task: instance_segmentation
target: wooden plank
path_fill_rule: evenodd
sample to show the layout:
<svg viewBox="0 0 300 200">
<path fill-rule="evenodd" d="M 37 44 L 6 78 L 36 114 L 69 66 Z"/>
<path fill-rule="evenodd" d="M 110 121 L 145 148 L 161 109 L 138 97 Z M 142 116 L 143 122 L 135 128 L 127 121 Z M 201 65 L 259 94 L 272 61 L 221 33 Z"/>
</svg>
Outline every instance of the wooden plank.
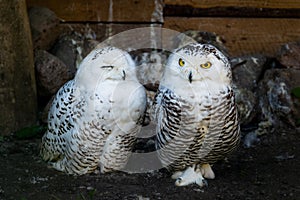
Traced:
<svg viewBox="0 0 300 200">
<path fill-rule="evenodd" d="M 164 12 L 164 16 L 175 16 L 198 17 L 256 17 L 254 18 L 261 17 L 265 18 L 268 17 L 279 17 L 300 18 L 300 0 L 263 0 L 265 1 L 257 0 L 213 0 L 215 1 L 205 0 L 198 1 L 192 0 L 185 1 L 173 0 L 165 0 Z"/>
<path fill-rule="evenodd" d="M 66 0 L 27 0 L 27 7 L 35 6 L 39 6 L 46 7 L 50 9 L 55 12 L 58 17 L 67 22 L 131 22 L 163 22 L 162 11 L 162 0 L 130 0 L 126 1 L 120 0 Z"/>
<path fill-rule="evenodd" d="M 174 5 L 187 6 L 191 6 L 197 8 L 204 8 L 225 7 L 243 7 L 262 8 L 278 8 L 287 9 L 300 8 L 300 1 L 298 0 L 184 0 L 186 1 L 178 0 L 164 0 L 165 5 Z"/>
<path fill-rule="evenodd" d="M 239 17 L 270 18 L 300 18 L 300 8 L 267 8 L 245 7 L 222 7 L 200 8 L 196 8 L 191 6 L 185 5 L 164 5 L 164 16 L 187 17 Z"/>
<path fill-rule="evenodd" d="M 0 58 L 0 128 L 0 135 L 9 135 L 13 132 L 27 126 L 31 126 L 35 124 L 37 119 L 37 112 L 36 89 L 34 70 L 34 65 L 32 44 L 30 32 L 30 27 L 26 10 L 26 4 L 25 0 L 10 0 L 8 1 L 0 1 L 0 41 L 1 45 Z"/>
<path fill-rule="evenodd" d="M 275 56 L 279 50 L 280 46 L 289 42 L 300 41 L 300 19 L 281 19 L 259 18 L 189 18 L 167 17 L 166 16 L 163 27 L 182 32 L 189 30 L 197 30 L 201 31 L 214 32 L 222 37 L 228 49 L 230 56 L 236 56 L 260 53 L 269 56 Z"/>
</svg>

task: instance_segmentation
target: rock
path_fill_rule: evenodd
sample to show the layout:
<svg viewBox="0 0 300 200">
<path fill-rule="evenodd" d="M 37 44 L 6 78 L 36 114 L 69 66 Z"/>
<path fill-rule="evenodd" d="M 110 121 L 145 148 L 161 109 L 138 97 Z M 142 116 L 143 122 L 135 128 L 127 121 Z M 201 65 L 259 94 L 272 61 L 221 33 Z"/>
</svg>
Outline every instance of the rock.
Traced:
<svg viewBox="0 0 300 200">
<path fill-rule="evenodd" d="M 71 32 L 73 33 L 68 33 L 61 35 L 57 42 L 54 44 L 50 51 L 50 53 L 51 53 L 60 59 L 63 63 L 69 67 L 70 71 L 74 77 L 77 70 L 77 67 L 82 59 L 81 55 L 82 51 L 81 45 L 82 46 L 81 42 L 82 40 L 81 35 L 75 32 Z"/>
<path fill-rule="evenodd" d="M 53 55 L 44 50 L 37 50 L 35 53 L 35 65 L 38 89 L 38 94 L 41 96 L 49 96 L 47 97 L 54 95 L 57 91 L 64 83 L 73 78 L 72 73 L 71 73 L 69 68 L 59 59 Z"/>
<path fill-rule="evenodd" d="M 227 50 L 223 42 L 223 39 L 215 33 L 210 32 L 206 32 L 195 30 L 188 30 L 179 35 L 177 38 L 174 38 L 175 41 L 174 41 L 176 48 L 186 45 L 187 43 L 194 42 L 211 44 L 215 46 L 226 55 L 228 55 Z"/>
<path fill-rule="evenodd" d="M 231 64 L 233 73 L 233 82 L 239 87 L 247 89 L 251 91 L 255 91 L 256 87 L 257 89 L 259 79 L 261 78 L 263 73 L 265 69 L 264 68 L 266 61 L 267 63 L 267 58 L 261 55 L 248 55 L 250 56 L 235 57 L 230 59 Z"/>
<path fill-rule="evenodd" d="M 72 74 L 74 76 L 83 58 L 93 49 L 97 46 L 98 42 L 94 39 L 86 38 L 86 35 L 75 31 L 71 31 L 73 32 L 68 32 L 60 36 L 58 40 L 53 46 L 50 51 L 52 54 L 56 56 L 61 60 L 69 67 Z"/>
<path fill-rule="evenodd" d="M 92 39 L 86 39 L 85 41 L 84 39 L 83 45 L 82 56 L 83 58 L 87 56 L 99 43 L 99 41 Z"/>
<path fill-rule="evenodd" d="M 262 81 L 260 82 L 259 87 L 260 89 L 258 93 L 259 99 L 259 106 L 261 110 L 262 117 L 261 121 L 259 125 L 258 135 L 266 133 L 265 129 L 269 132 L 276 128 L 284 126 L 288 126 L 295 127 L 297 122 L 300 118 L 300 107 L 299 100 L 291 95 L 291 91 L 292 89 L 300 86 L 300 70 L 290 69 L 270 69 L 266 71 L 266 72 Z"/>
<path fill-rule="evenodd" d="M 279 62 L 284 66 L 288 68 L 300 69 L 300 42 L 296 43 L 292 43 L 283 45 L 280 51 L 280 55 L 278 57 Z"/>
<path fill-rule="evenodd" d="M 164 67 L 167 61 L 167 55 L 168 53 L 164 51 L 159 51 L 155 50 L 145 51 L 137 50 L 139 51 L 130 52 L 130 53 L 134 60 L 137 68 L 137 77 L 140 83 L 146 88 L 147 96 L 147 109 L 145 118 L 144 122 L 144 126 L 150 123 L 151 119 L 153 119 L 151 111 L 155 95 L 158 88 L 158 86 L 164 70 Z"/>
<path fill-rule="evenodd" d="M 252 132 L 247 133 L 244 138 L 243 142 L 243 146 L 246 148 L 249 148 L 253 146 L 258 142 L 261 140 L 257 137 L 257 135 L 256 131 L 252 131 Z"/>
<path fill-rule="evenodd" d="M 44 107 L 43 110 L 41 110 L 39 118 L 40 122 L 44 123 L 45 124 L 49 123 L 48 122 L 48 114 L 51 107 L 52 103 L 55 98 L 55 95 L 53 95 L 48 101 Z"/>
<path fill-rule="evenodd" d="M 235 86 L 234 88 L 235 96 L 236 103 L 239 115 L 239 119 L 240 123 L 242 126 L 248 125 L 253 121 L 257 114 L 257 110 L 256 110 L 258 102 L 257 96 L 255 92 L 253 92 L 246 88 L 238 87 Z"/>
<path fill-rule="evenodd" d="M 140 52 L 141 51 L 136 52 L 132 52 L 130 53 L 134 60 L 137 68 L 137 77 L 141 84 L 146 85 L 159 85 L 162 74 L 164 70 L 164 64 L 165 66 L 167 60 L 167 56 L 165 52 L 158 51 L 156 50 L 152 50 L 154 51 Z"/>
<path fill-rule="evenodd" d="M 233 58 L 230 60 L 233 70 L 233 79 L 236 102 L 240 118 L 240 122 L 242 126 L 250 124 L 254 120 L 258 113 L 257 110 L 258 104 L 257 89 L 259 80 L 264 70 L 264 66 L 267 60 L 264 56 L 258 55 L 251 56 L 246 56 Z"/>
<path fill-rule="evenodd" d="M 54 43 L 55 41 L 58 37 L 61 31 L 59 25 L 60 19 L 55 15 L 56 14 L 47 8 L 41 7 L 30 7 L 28 11 L 32 35 L 34 49 L 40 49 L 49 50 Z"/>
<path fill-rule="evenodd" d="M 143 125 L 144 126 L 148 125 L 152 122 L 155 121 L 155 114 L 153 105 L 155 100 L 156 93 L 155 91 L 147 90 L 146 88 L 147 100 L 147 107 L 144 120 Z"/>
</svg>

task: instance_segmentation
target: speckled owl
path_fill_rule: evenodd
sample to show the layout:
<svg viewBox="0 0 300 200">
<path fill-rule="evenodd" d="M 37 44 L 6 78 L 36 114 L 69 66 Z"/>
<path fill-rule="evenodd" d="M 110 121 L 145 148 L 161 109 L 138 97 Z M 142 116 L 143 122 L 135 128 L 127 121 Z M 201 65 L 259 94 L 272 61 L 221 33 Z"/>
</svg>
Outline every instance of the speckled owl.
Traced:
<svg viewBox="0 0 300 200">
<path fill-rule="evenodd" d="M 91 172 L 99 167 L 102 173 L 110 171 L 122 169 L 126 164 L 137 135 L 141 128 L 141 124 L 146 106 L 146 96 L 144 88 L 140 85 L 136 77 L 134 61 L 131 58 L 128 53 L 114 47 L 106 47 L 93 50 L 82 62 L 74 79 L 68 82 L 58 91 L 50 109 L 48 117 L 48 129 L 42 139 L 40 154 L 45 161 L 49 162 L 51 166 L 58 170 L 70 174 L 79 175 Z"/>
<path fill-rule="evenodd" d="M 223 158 L 235 149 L 239 142 L 240 131 L 232 84 L 232 78 L 231 67 L 227 59 L 218 49 L 211 45 L 207 44 L 191 43 L 174 51 L 169 58 L 157 93 L 154 107 L 157 125 L 157 138 L 156 145 L 159 158 L 162 164 L 174 173 L 172 178 L 176 180 L 175 184 L 178 186 L 183 186 L 195 183 L 202 187 L 207 183 L 205 179 L 213 179 L 215 175 L 210 165 Z"/>
</svg>

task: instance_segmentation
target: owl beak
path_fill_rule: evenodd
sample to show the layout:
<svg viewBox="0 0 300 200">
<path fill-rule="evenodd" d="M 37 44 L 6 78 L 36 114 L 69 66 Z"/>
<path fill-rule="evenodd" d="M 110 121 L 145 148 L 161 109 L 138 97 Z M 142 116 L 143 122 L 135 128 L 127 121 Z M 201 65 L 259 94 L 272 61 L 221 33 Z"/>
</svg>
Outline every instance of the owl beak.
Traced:
<svg viewBox="0 0 300 200">
<path fill-rule="evenodd" d="M 123 73 L 122 78 L 124 81 L 126 78 L 126 74 L 125 70 L 122 70 L 122 75 Z"/>
<path fill-rule="evenodd" d="M 126 79 L 126 73 L 123 67 L 115 67 L 115 71 L 116 69 L 115 73 L 116 71 L 118 75 L 117 74 L 119 80 L 121 77 L 121 79 L 124 80 Z"/>
<path fill-rule="evenodd" d="M 192 77 L 193 79 L 192 75 L 193 76 L 191 71 L 190 70 L 188 78 L 190 83 L 192 83 Z"/>
</svg>

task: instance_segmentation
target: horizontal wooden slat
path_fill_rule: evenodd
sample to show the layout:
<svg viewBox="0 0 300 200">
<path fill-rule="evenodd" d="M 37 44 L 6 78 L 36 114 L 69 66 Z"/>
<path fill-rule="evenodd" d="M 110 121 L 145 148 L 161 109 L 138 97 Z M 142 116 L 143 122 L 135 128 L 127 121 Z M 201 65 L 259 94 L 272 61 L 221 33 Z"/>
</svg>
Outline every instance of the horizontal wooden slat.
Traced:
<svg viewBox="0 0 300 200">
<path fill-rule="evenodd" d="M 281 17 L 290 18 L 300 18 L 300 0 L 263 0 L 265 1 L 257 0 L 213 0 L 215 1 L 205 0 L 198 1 L 192 0 L 183 1 L 175 0 L 165 0 L 164 12 L 164 16 L 175 16 L 198 17 L 251 17 L 258 18 L 256 17 L 269 18 Z"/>
<path fill-rule="evenodd" d="M 55 12 L 58 17 L 67 22 L 134 22 L 162 22 L 162 1 L 156 0 L 129 0 L 125 1 L 121 0 L 27 0 L 27 7 L 36 6 L 41 6 L 46 7 L 50 9 Z"/>
<path fill-rule="evenodd" d="M 244 7 L 224 7 L 202 8 L 196 8 L 191 6 L 171 5 L 164 5 L 164 16 L 189 17 L 247 17 L 247 18 L 251 17 L 258 18 L 258 17 L 263 18 L 300 18 L 300 8 L 266 8 Z"/>
<path fill-rule="evenodd" d="M 269 56 L 275 56 L 277 53 L 281 45 L 289 42 L 300 41 L 300 19 L 286 19 L 252 18 L 192 18 L 166 17 L 164 23 L 164 28 L 167 28 L 182 32 L 189 30 L 197 30 L 201 31 L 214 32 L 222 37 L 225 42 L 225 45 L 228 49 L 229 54 L 232 56 L 238 56 L 248 54 L 253 54 L 260 53 Z"/>
<path fill-rule="evenodd" d="M 164 0 L 165 5 L 173 5 L 190 6 L 198 8 L 203 8 L 224 7 L 243 7 L 262 8 L 300 8 L 300 1 L 298 0 L 184 0 L 186 1 L 178 0 Z"/>
</svg>

